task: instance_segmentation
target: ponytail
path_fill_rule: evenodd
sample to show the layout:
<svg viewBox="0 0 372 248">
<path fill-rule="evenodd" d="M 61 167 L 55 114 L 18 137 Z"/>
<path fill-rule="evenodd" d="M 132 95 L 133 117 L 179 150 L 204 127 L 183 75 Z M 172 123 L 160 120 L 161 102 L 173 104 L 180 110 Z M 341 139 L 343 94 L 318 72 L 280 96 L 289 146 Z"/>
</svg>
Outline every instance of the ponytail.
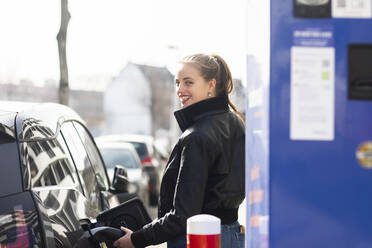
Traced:
<svg viewBox="0 0 372 248">
<path fill-rule="evenodd" d="M 219 66 L 219 72 L 218 79 L 216 79 L 217 83 L 216 88 L 216 94 L 217 96 L 225 94 L 227 96 L 228 100 L 228 104 L 233 111 L 237 114 L 240 119 L 245 123 L 245 117 L 242 113 L 238 111 L 236 107 L 231 101 L 229 97 L 229 94 L 233 91 L 234 87 L 234 84 L 230 70 L 226 62 L 219 55 L 213 54 L 214 55 L 210 55 L 215 58 Z"/>
</svg>

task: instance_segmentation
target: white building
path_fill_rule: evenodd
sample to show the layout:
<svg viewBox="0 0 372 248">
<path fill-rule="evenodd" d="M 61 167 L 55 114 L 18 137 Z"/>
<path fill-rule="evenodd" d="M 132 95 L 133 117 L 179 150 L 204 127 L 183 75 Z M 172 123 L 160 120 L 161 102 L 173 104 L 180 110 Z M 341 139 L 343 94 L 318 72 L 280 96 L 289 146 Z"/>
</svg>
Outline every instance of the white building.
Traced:
<svg viewBox="0 0 372 248">
<path fill-rule="evenodd" d="M 119 76 L 114 79 L 108 86 L 104 94 L 104 107 L 106 128 L 105 129 L 105 134 L 129 133 L 151 135 L 152 129 L 151 110 L 151 100 L 152 96 L 150 83 L 144 75 L 138 66 L 132 63 L 128 63 L 126 67 L 120 72 Z"/>
<path fill-rule="evenodd" d="M 108 86 L 104 94 L 104 107 L 106 126 L 104 134 L 118 134 L 122 133 L 131 134 L 155 135 L 156 132 L 161 129 L 166 130 L 170 130 L 170 119 L 174 109 L 173 104 L 174 88 L 173 75 L 164 67 L 157 67 L 132 63 L 128 63 L 124 69 L 120 72 L 119 76 L 112 81 Z"/>
<path fill-rule="evenodd" d="M 164 67 L 157 67 L 132 63 L 128 63 L 118 76 L 112 80 L 107 87 L 103 99 L 105 118 L 105 127 L 104 134 L 141 134 L 155 136 L 160 133 L 170 132 L 168 137 L 172 137 L 170 143 L 174 142 L 179 137 L 179 131 L 173 115 L 174 111 L 180 108 L 175 106 L 178 102 L 175 91 L 174 76 Z M 235 80 L 235 88 L 231 96 L 231 100 L 242 113 L 244 113 L 245 101 L 245 90 L 240 80 Z"/>
</svg>

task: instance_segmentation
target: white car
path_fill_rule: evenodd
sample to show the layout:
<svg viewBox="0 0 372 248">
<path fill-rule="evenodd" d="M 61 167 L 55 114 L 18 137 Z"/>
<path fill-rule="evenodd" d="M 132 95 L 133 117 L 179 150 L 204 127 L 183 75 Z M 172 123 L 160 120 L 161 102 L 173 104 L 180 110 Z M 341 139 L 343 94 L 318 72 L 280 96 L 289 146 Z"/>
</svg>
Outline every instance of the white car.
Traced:
<svg viewBox="0 0 372 248">
<path fill-rule="evenodd" d="M 116 165 L 121 165 L 127 169 L 128 179 L 130 184 L 128 189 L 129 193 L 136 193 L 140 198 L 147 207 L 149 199 L 148 193 L 149 181 L 149 176 L 144 171 L 139 158 L 135 149 L 132 144 L 128 143 L 124 143 L 97 141 L 97 145 L 103 158 L 107 171 L 110 180 L 112 180 L 114 173 L 114 169 Z"/>
</svg>

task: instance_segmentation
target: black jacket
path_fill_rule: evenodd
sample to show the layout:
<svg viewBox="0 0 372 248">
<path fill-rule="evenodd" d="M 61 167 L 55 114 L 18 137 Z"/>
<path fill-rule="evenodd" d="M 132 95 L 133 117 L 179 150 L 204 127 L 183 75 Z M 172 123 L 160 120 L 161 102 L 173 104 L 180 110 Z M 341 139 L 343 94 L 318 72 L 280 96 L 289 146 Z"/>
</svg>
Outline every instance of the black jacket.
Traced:
<svg viewBox="0 0 372 248">
<path fill-rule="evenodd" d="M 238 116 L 229 110 L 227 96 L 211 98 L 194 104 L 175 112 L 175 116 L 183 133 L 172 151 L 163 176 L 160 193 L 159 218 L 132 234 L 131 238 L 135 247 L 142 247 L 161 243 L 186 234 L 186 219 L 197 214 L 211 214 L 220 218 L 223 224 L 229 224 L 237 220 L 238 208 L 245 196 L 244 190 L 245 164 L 245 128 Z"/>
</svg>

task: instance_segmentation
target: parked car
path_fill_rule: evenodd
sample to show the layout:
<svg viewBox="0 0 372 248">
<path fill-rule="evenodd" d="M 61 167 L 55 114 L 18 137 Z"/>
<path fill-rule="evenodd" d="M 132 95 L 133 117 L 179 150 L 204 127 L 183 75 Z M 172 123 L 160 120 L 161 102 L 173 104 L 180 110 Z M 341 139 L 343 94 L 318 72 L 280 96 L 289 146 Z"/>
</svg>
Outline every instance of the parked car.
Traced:
<svg viewBox="0 0 372 248">
<path fill-rule="evenodd" d="M 59 104 L 43 103 L 0 102 L 0 247 L 72 247 L 86 230 L 95 224 L 96 218 L 101 211 L 109 209 L 118 205 L 124 195 L 129 196 L 125 191 L 125 177 L 115 175 L 115 185 L 110 184 L 103 161 L 94 141 L 83 121 L 72 109 Z M 118 168 L 118 175 L 125 171 Z"/>
<path fill-rule="evenodd" d="M 146 207 L 148 205 L 149 197 L 148 189 L 149 179 L 148 175 L 144 171 L 139 158 L 135 149 L 132 144 L 128 143 L 106 142 L 97 142 L 97 145 L 103 158 L 107 171 L 110 180 L 112 180 L 114 175 L 114 170 L 116 165 L 120 165 L 124 166 L 127 170 L 127 174 L 129 182 L 130 183 L 128 189 L 129 193 L 134 193 L 138 195 L 143 202 Z"/>
<path fill-rule="evenodd" d="M 131 143 L 135 148 L 141 160 L 141 164 L 145 169 L 149 176 L 149 201 L 151 206 L 157 205 L 160 189 L 161 178 L 165 165 L 167 157 L 159 150 L 155 144 L 153 139 L 151 136 L 141 135 L 121 134 L 116 135 L 107 135 L 96 137 L 96 141 L 101 142 L 105 141 L 118 142 L 122 142 Z"/>
</svg>

